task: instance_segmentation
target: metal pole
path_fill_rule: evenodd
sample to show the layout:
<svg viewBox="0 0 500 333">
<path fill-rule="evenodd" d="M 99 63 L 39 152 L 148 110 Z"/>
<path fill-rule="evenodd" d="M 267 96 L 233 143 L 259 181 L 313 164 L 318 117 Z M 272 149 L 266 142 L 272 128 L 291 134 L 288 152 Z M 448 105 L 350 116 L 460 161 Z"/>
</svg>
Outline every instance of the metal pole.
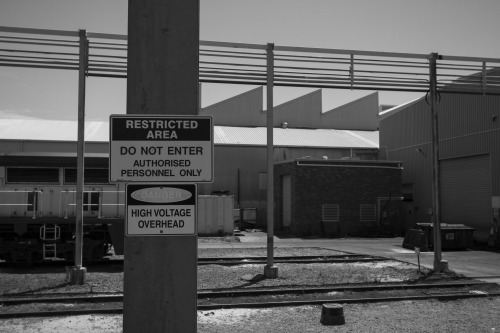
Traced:
<svg viewBox="0 0 500 333">
<path fill-rule="evenodd" d="M 244 227 L 243 216 L 243 209 L 241 206 L 241 197 L 240 199 L 241 194 L 240 187 L 241 187 L 240 178 L 240 170 L 238 167 L 237 172 L 237 194 L 238 200 L 237 202 L 239 210 L 239 230 L 242 231 Z"/>
<path fill-rule="evenodd" d="M 432 161 L 433 171 L 432 194 L 433 226 L 433 237 L 434 259 L 434 263 L 433 267 L 435 272 L 440 272 L 444 269 L 442 261 L 441 242 L 441 233 L 440 200 L 439 147 L 439 138 L 438 111 L 436 106 L 437 90 L 437 80 L 436 61 L 438 57 L 438 53 L 431 53 L 429 61 L 430 85 L 430 100 L 432 124 Z"/>
<path fill-rule="evenodd" d="M 85 111 L 85 89 L 88 54 L 88 42 L 86 34 L 86 30 L 79 30 L 79 36 L 80 40 L 79 47 L 79 84 L 78 107 L 77 162 L 77 174 L 76 197 L 76 214 L 75 267 L 71 270 L 70 281 L 71 284 L 85 284 L 86 269 L 82 265 L 83 257 L 82 253 L 83 245 L 83 207 L 84 165 L 84 153 Z"/>
<path fill-rule="evenodd" d="M 274 174 L 273 170 L 274 164 L 274 157 L 273 128 L 274 124 L 273 113 L 273 98 L 274 76 L 274 43 L 268 43 L 267 46 L 267 264 L 264 270 L 264 274 L 266 278 L 278 278 L 278 268 L 274 264 L 274 180 Z"/>
</svg>

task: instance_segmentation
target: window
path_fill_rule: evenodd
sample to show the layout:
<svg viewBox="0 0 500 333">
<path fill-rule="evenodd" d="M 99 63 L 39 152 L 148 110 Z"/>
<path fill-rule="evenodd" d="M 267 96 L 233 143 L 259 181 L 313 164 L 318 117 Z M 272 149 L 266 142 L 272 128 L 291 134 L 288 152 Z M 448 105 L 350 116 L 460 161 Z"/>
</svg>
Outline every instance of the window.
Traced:
<svg viewBox="0 0 500 333">
<path fill-rule="evenodd" d="M 339 217 L 339 205 L 337 204 L 323 204 L 322 207 L 322 221 L 329 222 L 336 222 L 340 220 Z"/>
<path fill-rule="evenodd" d="M 44 183 L 59 183 L 59 168 L 40 168 L 18 167 L 8 167 L 6 171 L 7 171 L 6 179 L 6 183 L 35 183 L 39 184 Z"/>
<path fill-rule="evenodd" d="M 108 169 L 104 168 L 86 168 L 84 171 L 84 180 L 85 184 L 102 184 L 109 183 L 108 173 Z M 64 168 L 64 184 L 76 184 L 77 180 L 77 168 Z"/>
<path fill-rule="evenodd" d="M 360 207 L 360 221 L 375 221 L 377 220 L 376 215 L 376 205 L 372 204 L 361 204 Z"/>
</svg>

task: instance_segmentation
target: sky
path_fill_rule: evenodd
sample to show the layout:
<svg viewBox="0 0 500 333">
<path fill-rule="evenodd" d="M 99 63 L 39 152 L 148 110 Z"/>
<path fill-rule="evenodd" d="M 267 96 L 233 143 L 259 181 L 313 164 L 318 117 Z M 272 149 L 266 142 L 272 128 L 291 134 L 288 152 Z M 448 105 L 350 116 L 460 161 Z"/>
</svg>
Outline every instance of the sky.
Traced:
<svg viewBox="0 0 500 333">
<path fill-rule="evenodd" d="M 500 58 L 500 44 L 497 39 L 500 29 L 500 0 L 258 0 L 200 0 L 200 40 L 264 44 L 271 43 L 275 45 L 427 54 L 433 52 L 446 55 Z M 0 118 L 30 118 L 72 120 L 77 120 L 78 73 L 71 71 L 0 67 Z M 0 0 L 0 26 L 65 30 L 125 34 L 127 33 L 128 0 Z M 122 114 L 126 112 L 126 80 L 89 77 L 86 83 L 86 119 L 107 121 L 110 114 Z M 235 85 L 203 84 L 201 106 L 206 106 L 255 88 L 255 86 Z M 371 91 L 358 91 L 323 89 L 323 112 L 371 93 Z M 275 87 L 275 106 L 317 89 Z M 381 104 L 397 105 L 421 96 L 415 93 L 379 92 L 379 100 Z"/>
</svg>

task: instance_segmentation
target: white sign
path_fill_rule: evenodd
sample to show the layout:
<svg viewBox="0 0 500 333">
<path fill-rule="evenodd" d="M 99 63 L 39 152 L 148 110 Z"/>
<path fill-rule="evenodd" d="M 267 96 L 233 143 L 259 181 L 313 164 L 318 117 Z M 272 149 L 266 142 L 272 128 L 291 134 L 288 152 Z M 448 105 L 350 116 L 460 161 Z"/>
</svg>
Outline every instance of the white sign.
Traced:
<svg viewBox="0 0 500 333">
<path fill-rule="evenodd" d="M 126 189 L 126 236 L 148 236 L 171 235 L 196 235 L 197 231 L 197 210 L 196 206 L 197 198 L 197 193 L 196 184 L 127 184 Z"/>
<path fill-rule="evenodd" d="M 137 181 L 148 182 L 213 182 L 213 126 L 211 117 L 193 116 L 169 116 L 157 115 L 153 116 L 135 115 L 110 115 L 110 182 L 121 181 L 133 182 Z"/>
</svg>

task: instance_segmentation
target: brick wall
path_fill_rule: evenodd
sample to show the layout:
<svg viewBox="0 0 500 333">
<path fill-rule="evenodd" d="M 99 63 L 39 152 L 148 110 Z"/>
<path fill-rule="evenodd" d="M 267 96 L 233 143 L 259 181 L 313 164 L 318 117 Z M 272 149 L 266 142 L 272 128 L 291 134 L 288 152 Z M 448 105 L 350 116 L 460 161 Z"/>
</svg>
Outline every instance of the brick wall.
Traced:
<svg viewBox="0 0 500 333">
<path fill-rule="evenodd" d="M 360 204 L 368 204 L 377 206 L 379 197 L 388 197 L 397 198 L 401 197 L 401 169 L 398 162 L 362 161 L 304 160 L 297 166 L 297 161 L 275 164 L 275 224 L 277 229 L 283 230 L 283 214 L 282 175 L 291 175 L 291 214 L 292 218 L 290 229 L 284 231 L 299 236 L 332 236 L 336 237 L 351 236 L 376 236 L 379 230 L 377 221 L 360 221 Z M 390 200 L 390 204 L 386 205 L 384 200 L 381 206 L 386 208 L 382 219 L 383 233 L 399 233 L 399 200 Z M 339 222 L 322 222 L 322 204 L 339 204 Z M 378 209 L 374 215 L 378 217 L 379 213 Z"/>
</svg>

